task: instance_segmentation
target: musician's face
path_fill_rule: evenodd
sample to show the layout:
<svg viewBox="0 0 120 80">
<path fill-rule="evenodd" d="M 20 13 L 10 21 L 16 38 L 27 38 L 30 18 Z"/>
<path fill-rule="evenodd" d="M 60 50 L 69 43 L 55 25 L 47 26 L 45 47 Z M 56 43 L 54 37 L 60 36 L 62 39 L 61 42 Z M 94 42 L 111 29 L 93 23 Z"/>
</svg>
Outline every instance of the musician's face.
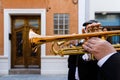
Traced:
<svg viewBox="0 0 120 80">
<path fill-rule="evenodd" d="M 107 31 L 107 28 L 104 28 L 103 31 Z"/>
</svg>

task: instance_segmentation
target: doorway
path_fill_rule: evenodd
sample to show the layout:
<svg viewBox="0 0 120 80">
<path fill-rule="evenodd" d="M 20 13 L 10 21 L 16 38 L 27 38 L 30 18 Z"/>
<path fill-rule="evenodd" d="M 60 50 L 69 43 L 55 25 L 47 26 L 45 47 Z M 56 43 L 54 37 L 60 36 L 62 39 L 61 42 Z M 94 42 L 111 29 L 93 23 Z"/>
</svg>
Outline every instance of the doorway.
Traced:
<svg viewBox="0 0 120 80">
<path fill-rule="evenodd" d="M 41 48 L 38 49 L 37 52 L 33 52 L 31 48 L 31 46 L 29 40 L 29 30 L 32 29 L 33 29 L 33 31 L 39 34 L 42 32 L 40 32 L 41 26 L 40 27 L 41 23 L 41 16 L 11 16 L 11 35 L 10 33 L 9 38 L 11 41 L 11 69 L 17 69 L 15 68 L 20 69 L 26 68 L 30 69 L 28 68 L 40 69 L 41 63 L 41 56 L 40 54 L 41 50 L 40 50 Z"/>
</svg>

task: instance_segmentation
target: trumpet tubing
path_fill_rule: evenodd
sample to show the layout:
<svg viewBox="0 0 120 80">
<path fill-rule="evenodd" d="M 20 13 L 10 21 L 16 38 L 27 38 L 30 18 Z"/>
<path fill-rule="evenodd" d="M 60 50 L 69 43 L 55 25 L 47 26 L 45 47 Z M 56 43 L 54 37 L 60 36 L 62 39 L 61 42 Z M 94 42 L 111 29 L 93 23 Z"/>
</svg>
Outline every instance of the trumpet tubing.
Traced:
<svg viewBox="0 0 120 80">
<path fill-rule="evenodd" d="M 29 38 L 32 43 L 43 44 L 47 42 L 58 41 L 63 40 L 67 40 L 80 39 L 84 39 L 88 37 L 95 37 L 107 35 L 109 36 L 120 35 L 120 30 L 111 31 L 103 32 L 96 32 L 92 33 L 78 34 L 65 35 L 61 35 L 47 36 L 42 36 L 35 33 L 31 30 L 30 30 L 29 34 Z"/>
<path fill-rule="evenodd" d="M 62 40 L 64 41 L 59 43 L 62 44 L 64 44 L 62 43 L 69 40 L 80 39 L 85 39 L 91 37 L 98 37 L 109 36 L 120 35 L 120 30 L 109 31 L 103 32 L 96 32 L 92 33 L 78 34 L 64 35 L 60 35 L 46 36 L 42 36 L 33 32 L 31 29 L 29 33 L 29 39 L 32 46 L 33 44 L 32 48 L 38 48 L 35 46 L 38 46 L 45 43 L 50 42 L 62 41 Z M 83 49 L 82 48 L 78 48 L 72 49 L 73 48 L 68 49 L 70 48 L 64 49 L 62 49 L 58 51 L 56 51 L 54 47 L 55 43 L 53 45 L 52 43 L 52 48 L 53 52 L 57 55 L 57 54 L 62 55 L 78 54 L 82 54 L 85 53 Z M 120 49 L 119 49 L 120 45 L 114 45 L 112 46 L 118 49 L 120 50 Z M 76 53 L 73 52 L 74 50 L 75 52 Z"/>
</svg>

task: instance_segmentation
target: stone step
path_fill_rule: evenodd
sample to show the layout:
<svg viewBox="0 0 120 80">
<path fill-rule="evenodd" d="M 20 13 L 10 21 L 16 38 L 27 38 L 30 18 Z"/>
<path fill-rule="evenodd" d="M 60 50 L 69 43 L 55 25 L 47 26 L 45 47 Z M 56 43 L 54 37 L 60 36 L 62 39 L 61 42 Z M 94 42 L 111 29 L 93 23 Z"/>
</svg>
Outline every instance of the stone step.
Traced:
<svg viewBox="0 0 120 80">
<path fill-rule="evenodd" d="M 9 74 L 40 74 L 40 72 L 41 74 L 40 69 L 10 69 L 9 72 Z"/>
</svg>

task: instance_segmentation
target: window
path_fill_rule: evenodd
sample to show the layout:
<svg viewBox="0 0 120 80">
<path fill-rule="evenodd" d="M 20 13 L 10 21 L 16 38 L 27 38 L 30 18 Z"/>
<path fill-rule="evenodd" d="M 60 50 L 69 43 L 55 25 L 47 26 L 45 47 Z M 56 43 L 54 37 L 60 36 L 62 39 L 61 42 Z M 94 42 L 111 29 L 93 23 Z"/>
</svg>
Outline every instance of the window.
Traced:
<svg viewBox="0 0 120 80">
<path fill-rule="evenodd" d="M 120 26 L 120 14 L 116 13 L 117 14 L 113 13 L 115 14 L 111 13 L 108 14 L 104 15 L 103 15 L 99 13 L 96 13 L 95 18 L 96 16 L 96 19 L 102 23 L 102 26 Z"/>
<path fill-rule="evenodd" d="M 54 14 L 54 34 L 68 34 L 69 32 L 69 14 Z"/>
<path fill-rule="evenodd" d="M 100 23 L 101 21 L 102 26 L 108 28 L 108 30 L 120 30 L 120 13 L 108 13 L 104 15 L 101 13 L 96 13 L 95 15 L 96 21 L 97 19 Z M 113 44 L 115 44 L 120 43 L 120 36 L 118 35 L 116 36 L 111 36 L 113 37 L 109 38 L 109 41 Z"/>
</svg>

